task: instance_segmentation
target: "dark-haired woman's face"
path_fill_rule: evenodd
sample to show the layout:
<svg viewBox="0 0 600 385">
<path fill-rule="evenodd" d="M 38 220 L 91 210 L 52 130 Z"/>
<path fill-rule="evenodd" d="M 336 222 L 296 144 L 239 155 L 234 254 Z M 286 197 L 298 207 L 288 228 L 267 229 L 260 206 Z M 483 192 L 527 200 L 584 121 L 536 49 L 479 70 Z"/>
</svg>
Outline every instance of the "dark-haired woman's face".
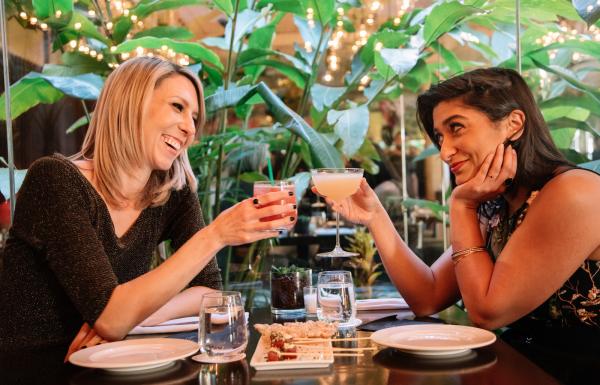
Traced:
<svg viewBox="0 0 600 385">
<path fill-rule="evenodd" d="M 449 165 L 451 172 L 455 175 L 456 183 L 460 185 L 471 179 L 476 174 L 487 155 L 493 153 L 498 145 L 506 140 L 509 135 L 508 127 L 503 121 L 496 123 L 491 121 L 481 110 L 465 105 L 460 99 L 452 99 L 438 104 L 433 111 L 433 119 L 437 142 L 440 146 L 440 158 Z"/>
</svg>

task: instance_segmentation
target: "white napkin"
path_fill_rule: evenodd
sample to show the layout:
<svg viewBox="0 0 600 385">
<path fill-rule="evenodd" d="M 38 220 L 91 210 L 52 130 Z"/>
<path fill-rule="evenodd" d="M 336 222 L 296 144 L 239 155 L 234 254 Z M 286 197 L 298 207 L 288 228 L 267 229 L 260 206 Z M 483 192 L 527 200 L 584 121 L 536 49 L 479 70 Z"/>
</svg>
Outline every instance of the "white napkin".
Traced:
<svg viewBox="0 0 600 385">
<path fill-rule="evenodd" d="M 144 334 L 148 334 L 171 333 L 197 330 L 199 325 L 199 316 L 192 316 L 190 317 L 186 317 L 169 320 L 157 325 L 149 326 L 144 326 L 138 325 L 129 332 L 129 335 Z M 222 324 L 227 322 L 227 314 L 212 314 L 211 319 L 213 324 Z M 249 313 L 245 312 L 246 321 L 248 321 Z"/>
<path fill-rule="evenodd" d="M 356 306 L 358 311 L 379 310 L 406 309 L 409 309 L 409 306 L 403 298 L 378 298 L 376 299 L 356 300 Z"/>
</svg>

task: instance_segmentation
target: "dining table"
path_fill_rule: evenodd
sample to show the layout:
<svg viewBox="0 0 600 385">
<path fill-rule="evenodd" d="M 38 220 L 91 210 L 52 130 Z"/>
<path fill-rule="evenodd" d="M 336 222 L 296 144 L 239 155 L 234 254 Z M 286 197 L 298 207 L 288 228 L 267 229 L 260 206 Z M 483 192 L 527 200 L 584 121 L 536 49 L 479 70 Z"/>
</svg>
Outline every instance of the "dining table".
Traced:
<svg viewBox="0 0 600 385">
<path fill-rule="evenodd" d="M 470 325 L 466 312 L 455 306 L 431 317 L 418 318 L 409 310 L 383 310 L 358 312 L 357 317 L 364 322 L 360 327 L 341 330 L 338 334 L 344 337 L 356 337 L 361 338 L 350 342 L 334 342 L 334 346 L 374 349 L 363 351 L 363 355 L 335 357 L 334 362 L 328 367 L 279 370 L 256 370 L 250 363 L 260 337 L 253 325 L 282 321 L 272 315 L 269 307 L 260 305 L 246 309 L 249 313 L 249 339 L 245 359 L 225 364 L 210 364 L 196 362 L 189 357 L 175 361 L 173 365 L 158 370 L 125 374 L 117 374 L 100 369 L 85 368 L 63 363 L 64 351 L 55 349 L 15 352 L 4 356 L 0 365 L 0 384 L 68 384 L 72 385 L 113 384 L 189 384 L 212 385 L 226 384 L 245 385 L 249 384 L 344 385 L 394 385 L 409 384 L 432 385 L 483 384 L 508 385 L 548 385 L 585 383 L 581 381 L 591 363 L 583 361 L 578 371 L 578 357 L 567 363 L 569 355 L 561 356 L 554 362 L 546 357 L 540 360 L 524 354 L 499 337 L 489 345 L 471 350 L 467 355 L 444 357 L 423 357 L 380 345 L 367 338 L 373 334 L 372 330 L 401 325 L 447 324 Z M 197 341 L 197 331 L 189 331 L 169 334 L 134 336 L 129 338 L 165 337 Z"/>
</svg>

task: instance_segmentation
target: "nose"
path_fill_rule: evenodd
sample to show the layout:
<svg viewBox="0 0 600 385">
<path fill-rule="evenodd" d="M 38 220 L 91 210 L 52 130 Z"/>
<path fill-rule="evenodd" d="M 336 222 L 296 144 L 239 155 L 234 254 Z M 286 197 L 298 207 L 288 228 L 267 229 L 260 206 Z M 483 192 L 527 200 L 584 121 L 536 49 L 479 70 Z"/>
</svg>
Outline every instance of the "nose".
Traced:
<svg viewBox="0 0 600 385">
<path fill-rule="evenodd" d="M 196 132 L 196 125 L 193 117 L 191 114 L 187 114 L 189 115 L 186 115 L 183 121 L 179 126 L 179 127 L 186 135 L 187 136 L 194 136 Z"/>
<path fill-rule="evenodd" d="M 456 153 L 456 149 L 452 142 L 453 141 L 449 138 L 445 138 L 442 141 L 440 149 L 440 156 L 442 160 L 446 163 L 450 164 L 452 156 Z"/>
</svg>

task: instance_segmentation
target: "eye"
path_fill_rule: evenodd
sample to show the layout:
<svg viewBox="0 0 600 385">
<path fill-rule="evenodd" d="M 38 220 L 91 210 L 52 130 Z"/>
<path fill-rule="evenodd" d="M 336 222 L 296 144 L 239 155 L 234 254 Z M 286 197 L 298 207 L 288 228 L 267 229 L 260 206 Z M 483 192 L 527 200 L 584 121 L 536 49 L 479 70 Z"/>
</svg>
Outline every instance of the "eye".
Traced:
<svg viewBox="0 0 600 385">
<path fill-rule="evenodd" d="M 459 123 L 455 122 L 453 122 L 449 124 L 450 129 L 452 133 L 456 133 L 458 131 L 463 128 L 463 125 Z"/>
<path fill-rule="evenodd" d="M 443 136 L 438 132 L 434 132 L 434 139 L 435 143 L 436 143 L 440 146 L 441 146 L 443 138 Z"/>
<path fill-rule="evenodd" d="M 182 112 L 184 110 L 184 106 L 182 104 L 175 102 L 171 104 L 174 105 L 172 106 L 180 112 Z"/>
</svg>

